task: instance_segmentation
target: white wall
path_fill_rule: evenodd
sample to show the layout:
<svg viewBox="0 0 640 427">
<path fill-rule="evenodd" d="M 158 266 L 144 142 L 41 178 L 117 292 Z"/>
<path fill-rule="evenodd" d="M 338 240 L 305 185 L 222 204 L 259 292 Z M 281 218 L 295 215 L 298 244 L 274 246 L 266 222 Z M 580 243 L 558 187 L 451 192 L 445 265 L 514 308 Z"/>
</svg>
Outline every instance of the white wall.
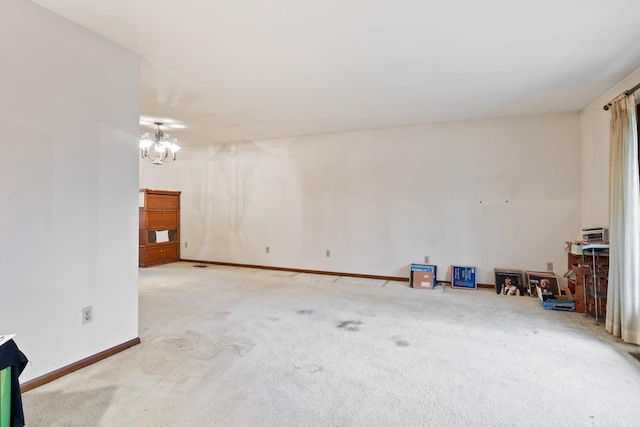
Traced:
<svg viewBox="0 0 640 427">
<path fill-rule="evenodd" d="M 581 114 L 582 138 L 582 180 L 583 184 L 582 195 L 582 227 L 609 226 L 608 197 L 609 149 L 609 125 L 610 113 L 604 110 L 603 106 L 616 96 L 640 83 L 640 67 L 584 109 Z M 636 93 L 636 97 L 640 97 L 640 93 Z"/>
<path fill-rule="evenodd" d="M 137 148 L 139 104 L 138 59 L 136 55 L 30 2 L 19 0 L 4 0 L 0 12 L 0 130 L 3 159 L 0 169 L 0 271 L 0 333 L 17 333 L 16 342 L 31 361 L 20 379 L 24 382 L 137 337 L 137 195 L 138 177 Z M 82 326 L 81 308 L 93 305 L 93 323 Z"/>
<path fill-rule="evenodd" d="M 580 226 L 580 117 L 578 113 L 456 123 L 293 138 L 280 140 L 188 147 L 181 151 L 177 163 L 157 166 L 141 161 L 140 187 L 182 191 L 182 258 L 353 273 L 408 277 L 409 263 L 422 262 L 425 254 L 439 266 L 439 280 L 449 279 L 448 267 L 452 264 L 478 265 L 480 283 L 493 283 L 493 267 L 546 270 L 546 261 L 554 261 L 556 272 L 563 273 L 567 267 L 563 241 L 573 239 Z M 331 258 L 325 256 L 325 250 L 331 250 Z"/>
</svg>

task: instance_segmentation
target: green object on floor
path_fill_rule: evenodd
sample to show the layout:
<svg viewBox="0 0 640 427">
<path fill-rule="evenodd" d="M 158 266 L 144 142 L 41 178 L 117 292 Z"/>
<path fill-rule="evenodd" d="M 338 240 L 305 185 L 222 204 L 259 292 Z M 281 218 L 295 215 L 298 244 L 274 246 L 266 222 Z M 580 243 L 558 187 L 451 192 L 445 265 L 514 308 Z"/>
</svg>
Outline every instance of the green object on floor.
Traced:
<svg viewBox="0 0 640 427">
<path fill-rule="evenodd" d="M 9 427 L 11 418 L 11 367 L 8 367 L 0 371 L 0 427 Z"/>
</svg>

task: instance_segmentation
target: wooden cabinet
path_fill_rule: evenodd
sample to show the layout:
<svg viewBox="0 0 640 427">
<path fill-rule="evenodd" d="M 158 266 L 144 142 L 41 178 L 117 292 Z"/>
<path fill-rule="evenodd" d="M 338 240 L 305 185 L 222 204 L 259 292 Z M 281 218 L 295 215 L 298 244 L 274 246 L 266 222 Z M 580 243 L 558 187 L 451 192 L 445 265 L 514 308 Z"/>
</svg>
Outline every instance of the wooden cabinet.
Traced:
<svg viewBox="0 0 640 427">
<path fill-rule="evenodd" d="M 179 261 L 180 257 L 180 192 L 160 190 L 140 189 L 139 210 L 139 267 L 145 267 Z"/>
<path fill-rule="evenodd" d="M 585 303 L 586 299 L 585 288 L 585 284 L 590 286 L 591 268 L 583 264 L 577 263 L 571 267 L 575 275 L 575 288 L 573 292 L 574 298 L 576 301 L 576 312 L 583 313 L 585 312 Z"/>
<path fill-rule="evenodd" d="M 596 253 L 594 259 L 593 254 L 576 255 L 569 252 L 568 259 L 568 267 L 575 273 L 575 277 L 569 280 L 568 284 L 570 288 L 573 286 L 572 292 L 576 301 L 576 312 L 593 314 L 601 316 L 606 313 L 606 302 L 607 282 L 609 262 L 608 254 L 600 254 Z M 595 266 L 595 275 L 594 272 L 594 264 Z"/>
</svg>

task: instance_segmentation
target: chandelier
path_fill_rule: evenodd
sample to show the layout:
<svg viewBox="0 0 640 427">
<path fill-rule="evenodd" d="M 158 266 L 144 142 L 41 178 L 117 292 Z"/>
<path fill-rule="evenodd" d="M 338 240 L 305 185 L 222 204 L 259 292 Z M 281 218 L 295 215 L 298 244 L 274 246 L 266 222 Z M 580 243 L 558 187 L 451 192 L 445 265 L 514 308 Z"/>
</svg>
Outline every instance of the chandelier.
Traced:
<svg viewBox="0 0 640 427">
<path fill-rule="evenodd" d="M 154 139 L 151 139 L 149 133 L 145 133 L 143 134 L 139 143 L 142 158 L 146 158 L 154 164 L 161 165 L 166 162 L 175 161 L 177 152 L 182 148 L 178 144 L 178 140 L 175 138 L 171 139 L 169 134 L 164 133 L 159 127 L 164 124 L 161 122 L 154 122 L 158 129 L 155 132 Z"/>
</svg>

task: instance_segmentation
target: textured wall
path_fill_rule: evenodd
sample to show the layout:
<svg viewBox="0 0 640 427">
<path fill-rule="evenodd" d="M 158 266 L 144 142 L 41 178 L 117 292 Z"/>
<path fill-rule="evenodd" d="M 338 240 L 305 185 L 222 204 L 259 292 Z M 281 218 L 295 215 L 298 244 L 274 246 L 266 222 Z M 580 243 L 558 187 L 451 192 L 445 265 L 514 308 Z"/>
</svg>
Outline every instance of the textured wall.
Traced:
<svg viewBox="0 0 640 427">
<path fill-rule="evenodd" d="M 407 276 L 410 262 L 423 262 L 425 254 L 440 267 L 439 279 L 447 279 L 450 264 L 477 265 L 480 269 L 479 281 L 491 284 L 494 266 L 546 270 L 546 261 L 553 261 L 559 274 L 567 267 L 563 241 L 572 239 L 580 226 L 580 114 L 571 113 L 312 136 L 279 140 L 185 147 L 177 163 L 158 167 L 142 161 L 140 187 L 182 190 L 182 258 L 366 274 Z"/>
</svg>

